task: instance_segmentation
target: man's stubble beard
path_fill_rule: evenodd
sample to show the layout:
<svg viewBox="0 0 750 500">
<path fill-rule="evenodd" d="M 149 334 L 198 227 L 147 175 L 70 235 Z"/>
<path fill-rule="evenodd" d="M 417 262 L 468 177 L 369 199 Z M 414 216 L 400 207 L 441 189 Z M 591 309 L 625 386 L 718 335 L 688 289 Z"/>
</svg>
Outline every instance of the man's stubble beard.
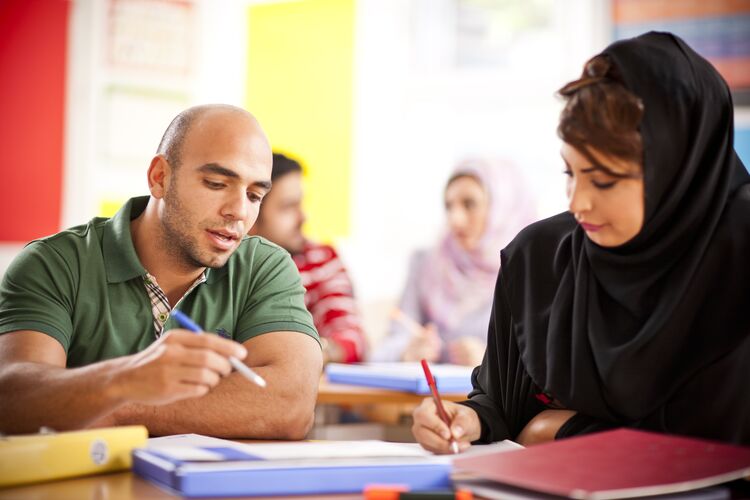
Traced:
<svg viewBox="0 0 750 500">
<path fill-rule="evenodd" d="M 164 214 L 162 219 L 163 237 L 163 244 L 168 255 L 173 259 L 174 263 L 188 269 L 220 267 L 224 265 L 225 261 L 218 263 L 211 262 L 210 258 L 201 256 L 199 245 L 191 235 L 191 223 L 183 217 L 186 212 L 177 192 L 174 180 L 170 180 L 168 192 L 164 195 Z"/>
</svg>

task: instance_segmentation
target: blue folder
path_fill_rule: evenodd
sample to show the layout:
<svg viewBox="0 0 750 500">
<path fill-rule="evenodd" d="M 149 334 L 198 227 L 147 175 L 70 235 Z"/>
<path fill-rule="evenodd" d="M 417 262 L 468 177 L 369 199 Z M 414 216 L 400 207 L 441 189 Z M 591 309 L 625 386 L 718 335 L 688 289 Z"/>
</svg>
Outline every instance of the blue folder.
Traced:
<svg viewBox="0 0 750 500">
<path fill-rule="evenodd" d="M 171 491 L 187 497 L 254 496 L 270 496 L 349 493 L 361 492 L 368 484 L 404 484 L 415 490 L 441 489 L 451 486 L 450 473 L 451 463 L 410 458 L 385 460 L 381 458 L 363 459 L 336 459 L 312 461 L 264 460 L 231 448 L 203 448 L 208 451 L 222 454 L 227 460 L 207 462 L 180 460 L 161 453 L 156 449 L 145 448 L 133 451 L 133 469 L 135 473 Z"/>
<path fill-rule="evenodd" d="M 345 364 L 329 363 L 326 367 L 326 375 L 329 381 L 333 383 L 368 386 L 409 392 L 421 395 L 430 395 L 430 389 L 426 381 L 422 366 L 418 363 L 379 363 Z M 431 371 L 434 376 L 439 393 L 463 393 L 467 394 L 472 390 L 471 379 L 472 367 L 436 364 L 431 366 Z"/>
</svg>

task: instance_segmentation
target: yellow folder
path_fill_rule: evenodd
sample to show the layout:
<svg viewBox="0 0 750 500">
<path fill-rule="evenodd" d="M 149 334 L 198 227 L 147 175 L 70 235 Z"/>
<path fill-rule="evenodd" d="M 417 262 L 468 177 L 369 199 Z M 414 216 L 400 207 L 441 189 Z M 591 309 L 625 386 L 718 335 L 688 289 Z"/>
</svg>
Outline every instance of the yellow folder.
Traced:
<svg viewBox="0 0 750 500">
<path fill-rule="evenodd" d="M 129 469 L 132 463 L 131 451 L 146 444 L 148 433 L 144 426 L 125 426 L 89 430 L 30 435 L 8 436 L 0 436 L 0 487 L 105 472 Z"/>
</svg>

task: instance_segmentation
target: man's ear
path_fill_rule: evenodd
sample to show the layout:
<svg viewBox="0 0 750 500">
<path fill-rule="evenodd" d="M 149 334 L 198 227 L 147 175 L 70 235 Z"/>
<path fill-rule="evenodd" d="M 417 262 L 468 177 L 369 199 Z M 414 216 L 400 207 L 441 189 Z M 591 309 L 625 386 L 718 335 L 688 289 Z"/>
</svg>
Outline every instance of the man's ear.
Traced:
<svg viewBox="0 0 750 500">
<path fill-rule="evenodd" d="M 157 199 L 163 198 L 166 191 L 166 187 L 172 174 L 172 168 L 168 161 L 161 155 L 157 155 L 153 157 L 147 172 L 147 178 L 150 192 L 153 197 Z"/>
</svg>

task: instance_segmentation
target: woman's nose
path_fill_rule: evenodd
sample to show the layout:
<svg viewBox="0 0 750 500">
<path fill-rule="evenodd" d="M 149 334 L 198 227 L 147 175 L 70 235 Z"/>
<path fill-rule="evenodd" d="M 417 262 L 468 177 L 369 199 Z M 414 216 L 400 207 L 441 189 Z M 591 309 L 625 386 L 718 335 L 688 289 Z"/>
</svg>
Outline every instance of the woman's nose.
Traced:
<svg viewBox="0 0 750 500">
<path fill-rule="evenodd" d="M 575 215 L 584 213 L 590 211 L 592 207 L 592 203 L 590 190 L 581 185 L 581 183 L 575 180 L 571 180 L 568 189 L 569 207 L 569 211 Z"/>
</svg>

